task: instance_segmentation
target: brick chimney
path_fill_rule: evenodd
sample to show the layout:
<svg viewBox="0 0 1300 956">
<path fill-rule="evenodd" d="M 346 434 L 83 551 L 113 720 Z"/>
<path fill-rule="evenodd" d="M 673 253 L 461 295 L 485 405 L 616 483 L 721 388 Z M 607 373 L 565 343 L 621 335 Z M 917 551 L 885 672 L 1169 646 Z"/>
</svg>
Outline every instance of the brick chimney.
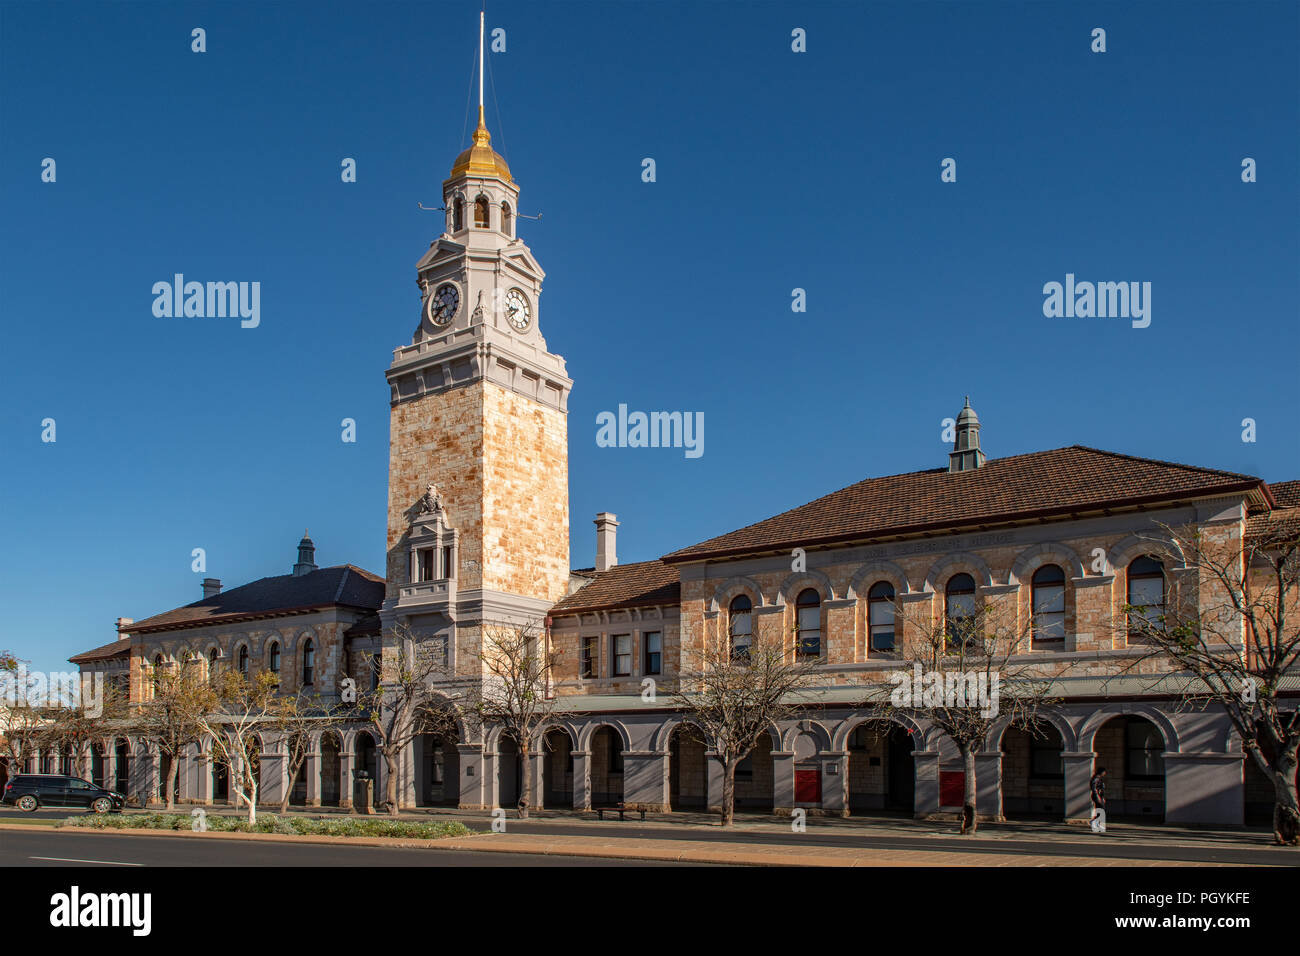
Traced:
<svg viewBox="0 0 1300 956">
<path fill-rule="evenodd" d="M 116 621 L 116 628 L 118 632 L 118 639 L 123 640 L 129 640 L 130 636 L 129 633 L 123 633 L 121 629 L 125 626 L 134 623 L 134 618 L 120 617 Z"/>
<path fill-rule="evenodd" d="M 222 587 L 221 579 L 211 578 L 205 578 L 203 581 L 203 598 L 209 598 L 214 597 L 220 594 Z"/>
<path fill-rule="evenodd" d="M 617 564 L 616 545 L 616 529 L 619 524 L 614 513 L 607 512 L 599 512 L 594 522 L 597 527 L 597 545 L 595 571 L 600 572 L 605 571 Z"/>
</svg>

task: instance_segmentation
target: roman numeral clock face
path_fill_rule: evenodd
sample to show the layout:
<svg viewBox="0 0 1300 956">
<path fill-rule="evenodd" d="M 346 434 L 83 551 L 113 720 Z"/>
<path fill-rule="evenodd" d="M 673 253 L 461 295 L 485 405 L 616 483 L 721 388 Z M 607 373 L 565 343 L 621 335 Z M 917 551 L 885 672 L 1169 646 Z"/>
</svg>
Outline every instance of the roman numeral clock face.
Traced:
<svg viewBox="0 0 1300 956">
<path fill-rule="evenodd" d="M 460 296 L 458 288 L 450 283 L 443 283 L 436 288 L 432 295 L 427 298 L 425 306 L 427 318 L 432 325 L 439 328 L 444 327 L 452 321 L 458 311 Z"/>
<path fill-rule="evenodd" d="M 531 321 L 531 308 L 528 300 L 521 290 L 514 288 L 509 291 L 505 298 L 505 309 L 506 317 L 512 327 L 518 331 L 523 332 L 529 328 Z"/>
</svg>

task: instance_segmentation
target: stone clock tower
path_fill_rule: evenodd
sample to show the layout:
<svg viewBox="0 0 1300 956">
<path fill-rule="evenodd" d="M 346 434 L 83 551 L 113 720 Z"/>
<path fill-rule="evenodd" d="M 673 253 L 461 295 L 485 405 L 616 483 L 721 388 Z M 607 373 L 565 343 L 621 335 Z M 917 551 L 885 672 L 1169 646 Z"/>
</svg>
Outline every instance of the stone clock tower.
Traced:
<svg viewBox="0 0 1300 956">
<path fill-rule="evenodd" d="M 463 632 L 481 620 L 539 620 L 565 592 L 569 576 L 567 448 L 567 399 L 571 386 L 562 358 L 549 352 L 540 329 L 543 270 L 516 233 L 519 190 L 504 159 L 492 149 L 481 106 L 472 145 L 456 159 L 444 184 L 445 229 L 415 266 L 422 304 L 411 345 L 397 348 L 386 374 L 391 390 L 387 590 L 381 616 L 385 628 L 405 622 L 422 635 L 446 635 L 456 672 L 469 676 L 473 668 Z"/>
</svg>

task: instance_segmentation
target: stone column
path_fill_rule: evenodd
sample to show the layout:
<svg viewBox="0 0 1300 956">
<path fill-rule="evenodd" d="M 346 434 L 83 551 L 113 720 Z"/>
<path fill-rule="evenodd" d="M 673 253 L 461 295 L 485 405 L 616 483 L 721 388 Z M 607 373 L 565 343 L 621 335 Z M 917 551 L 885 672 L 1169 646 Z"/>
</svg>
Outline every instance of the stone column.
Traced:
<svg viewBox="0 0 1300 956">
<path fill-rule="evenodd" d="M 1004 811 L 1002 799 L 1002 759 L 1003 755 L 1000 751 L 991 753 L 979 753 L 975 757 L 976 789 L 976 809 L 978 815 L 989 817 L 997 821 L 1004 820 Z"/>
<path fill-rule="evenodd" d="M 794 764 L 795 756 L 793 751 L 781 751 L 773 750 L 771 755 L 773 767 L 773 796 L 774 812 L 781 814 L 789 814 L 795 805 L 795 789 Z"/>
<path fill-rule="evenodd" d="M 339 755 L 340 765 L 340 788 L 339 801 L 340 809 L 351 809 L 353 805 L 353 795 L 355 785 L 353 743 L 346 740 Z"/>
<path fill-rule="evenodd" d="M 715 751 L 706 751 L 705 755 L 706 765 L 706 809 L 710 812 L 720 813 L 722 809 L 725 774 L 723 766 Z"/>
<path fill-rule="evenodd" d="M 629 750 L 624 752 L 624 802 L 630 809 L 644 809 L 650 812 L 662 812 L 667 809 L 667 801 L 664 797 L 665 768 L 667 761 L 666 755 L 651 751 L 637 751 Z"/>
<path fill-rule="evenodd" d="M 1201 752 L 1165 752 L 1163 756 L 1165 768 L 1165 822 L 1241 826 L 1244 822 L 1244 766 L 1242 753 Z"/>
<path fill-rule="evenodd" d="M 530 777 L 530 809 L 539 809 L 544 807 L 545 793 L 544 795 L 545 749 L 545 742 L 539 742 L 537 751 L 531 751 L 527 760 Z"/>
<path fill-rule="evenodd" d="M 321 776 L 322 764 L 318 741 L 305 756 L 303 771 L 305 775 L 306 787 L 306 802 L 308 806 L 319 807 L 321 803 L 321 793 L 322 789 Z"/>
<path fill-rule="evenodd" d="M 921 818 L 938 812 L 940 796 L 939 791 L 939 753 L 935 751 L 913 751 L 915 772 L 914 795 L 914 817 Z"/>
<path fill-rule="evenodd" d="M 196 802 L 209 806 L 213 802 L 212 773 L 213 764 L 209 754 L 206 754 L 196 746 L 193 763 L 194 767 L 195 785 L 194 793 Z"/>
<path fill-rule="evenodd" d="M 822 808 L 828 815 L 848 817 L 847 770 L 848 764 L 846 752 L 823 751 L 819 756 L 822 786 Z"/>
<path fill-rule="evenodd" d="M 1089 781 L 1093 771 L 1095 755 L 1092 751 L 1071 752 L 1063 751 L 1061 755 L 1064 774 L 1064 820 L 1068 823 L 1089 822 L 1091 818 L 1091 805 Z"/>
<path fill-rule="evenodd" d="M 490 808 L 487 802 L 489 796 L 487 788 L 489 781 L 485 780 L 485 765 L 482 744 L 458 744 L 461 780 L 459 781 L 460 793 L 459 809 L 485 810 Z"/>
<path fill-rule="evenodd" d="M 573 784 L 573 801 L 574 809 L 591 810 L 590 751 L 573 750 L 572 754 L 574 761 Z"/>
<path fill-rule="evenodd" d="M 104 784 L 105 788 L 112 791 L 116 791 L 117 787 L 117 751 L 110 741 L 110 745 L 105 750 L 103 763 L 104 769 Z"/>
</svg>

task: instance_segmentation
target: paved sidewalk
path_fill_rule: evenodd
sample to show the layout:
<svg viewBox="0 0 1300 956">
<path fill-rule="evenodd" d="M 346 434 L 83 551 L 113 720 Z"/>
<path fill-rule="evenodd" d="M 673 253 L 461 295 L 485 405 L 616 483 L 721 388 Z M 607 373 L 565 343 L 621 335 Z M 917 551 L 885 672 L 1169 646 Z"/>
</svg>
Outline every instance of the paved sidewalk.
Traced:
<svg viewBox="0 0 1300 956">
<path fill-rule="evenodd" d="M 1163 846 L 1243 848 L 1272 846 L 1271 831 L 1263 828 L 1216 829 L 1110 822 L 1104 838 L 1092 835 L 1086 823 L 1072 824 L 1051 820 L 1015 820 L 1003 822 L 981 822 L 976 836 L 962 838 L 982 841 L 1048 841 L 1060 844 L 1086 844 L 1103 838 L 1106 843 L 1142 847 Z M 610 813 L 601 821 L 592 813 L 548 810 L 532 812 L 527 821 L 519 821 L 515 811 L 507 810 L 506 819 L 509 829 L 523 827 L 540 833 L 557 828 L 595 834 L 617 832 L 628 828 L 670 831 L 678 839 L 697 833 L 702 841 L 720 830 L 718 814 L 680 812 L 648 815 L 644 823 L 631 811 L 623 822 Z M 807 833 L 822 838 L 914 838 L 949 839 L 960 835 L 958 822 L 939 819 L 916 820 L 905 816 L 807 817 Z M 493 818 L 487 811 L 466 811 L 453 808 L 432 808 L 400 812 L 396 818 L 406 820 L 457 819 L 473 829 L 488 830 Z M 731 833 L 791 834 L 790 821 L 768 814 L 738 813 Z M 291 807 L 288 813 L 320 817 L 348 815 L 347 811 L 328 808 Z M 207 813 L 242 817 L 245 812 L 234 808 L 206 806 Z M 194 806 L 182 803 L 173 812 L 188 814 Z M 126 813 L 161 812 L 160 807 L 144 811 L 132 809 Z M 258 814 L 276 812 L 263 806 Z"/>
<path fill-rule="evenodd" d="M 452 839 L 440 842 L 439 847 L 517 853 L 670 861 L 705 864 L 856 867 L 1006 867 L 1081 866 L 1094 867 L 1231 866 L 1238 865 L 1193 861 L 1181 862 L 1109 857 L 978 853 L 946 851 L 814 846 L 805 849 L 767 844 L 717 843 L 694 840 L 524 834 L 488 834 L 466 839 Z"/>
<path fill-rule="evenodd" d="M 77 828 L 52 829 L 35 825 L 3 822 L 0 830 L 43 830 L 57 840 L 61 834 L 92 835 L 135 835 L 180 839 L 263 842 L 429 849 L 682 863 L 761 866 L 904 867 L 1158 867 L 1169 866 L 1192 867 L 1250 865 L 1243 864 L 1047 854 L 969 852 L 953 850 L 810 846 L 804 847 L 784 845 L 661 838 L 525 833 L 481 833 L 474 836 L 433 840 L 406 838 L 295 836 L 275 834 L 116 829 L 98 830 Z"/>
</svg>

